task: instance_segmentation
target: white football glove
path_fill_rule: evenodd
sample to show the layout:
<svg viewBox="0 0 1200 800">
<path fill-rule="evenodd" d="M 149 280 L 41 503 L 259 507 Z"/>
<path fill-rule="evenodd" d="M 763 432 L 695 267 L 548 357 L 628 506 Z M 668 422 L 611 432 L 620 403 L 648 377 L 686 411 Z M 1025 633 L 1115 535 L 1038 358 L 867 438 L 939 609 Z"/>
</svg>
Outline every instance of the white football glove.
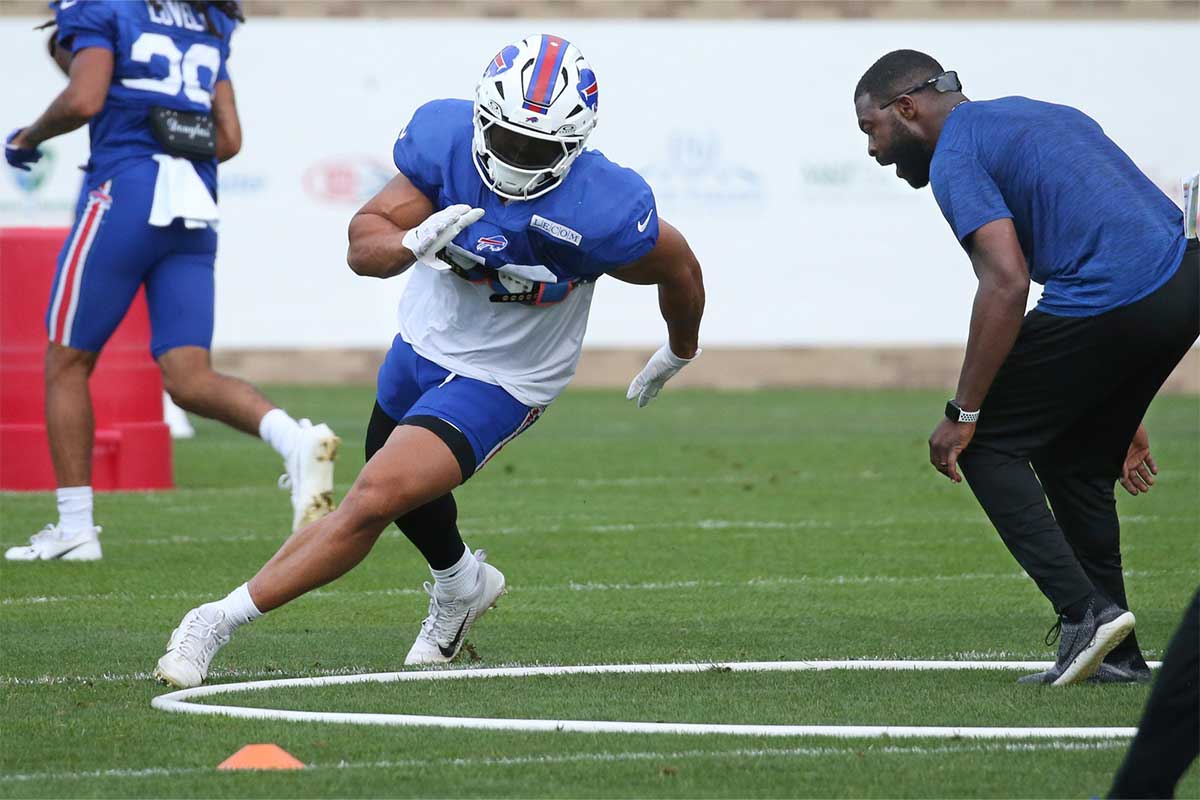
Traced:
<svg viewBox="0 0 1200 800">
<path fill-rule="evenodd" d="M 448 266 L 436 258 L 437 253 L 444 248 L 463 230 L 484 216 L 484 209 L 472 208 L 466 204 L 456 204 L 432 214 L 417 226 L 406 233 L 401 243 L 412 252 L 417 259 L 428 266 L 441 270 L 447 270 Z"/>
<path fill-rule="evenodd" d="M 632 381 L 627 392 L 627 399 L 637 398 L 637 407 L 642 408 L 655 398 L 668 380 L 699 356 L 702 351 L 698 349 L 692 359 L 682 359 L 675 355 L 668 344 L 662 346 L 649 360 L 647 364 Z"/>
</svg>

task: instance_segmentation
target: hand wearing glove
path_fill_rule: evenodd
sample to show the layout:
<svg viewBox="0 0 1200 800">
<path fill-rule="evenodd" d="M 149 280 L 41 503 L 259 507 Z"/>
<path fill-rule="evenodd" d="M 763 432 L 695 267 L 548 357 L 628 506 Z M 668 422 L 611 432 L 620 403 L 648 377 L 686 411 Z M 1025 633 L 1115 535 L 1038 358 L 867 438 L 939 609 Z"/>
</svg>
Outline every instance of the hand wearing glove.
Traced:
<svg viewBox="0 0 1200 800">
<path fill-rule="evenodd" d="M 10 133 L 6 139 L 5 155 L 7 161 L 12 167 L 25 171 L 30 171 L 29 164 L 35 163 L 42 157 L 42 153 L 35 147 L 27 148 L 14 146 L 13 142 L 24 129 L 18 128 Z"/>
<path fill-rule="evenodd" d="M 668 344 L 662 346 L 649 360 L 647 364 L 632 381 L 627 392 L 627 399 L 637 398 L 637 407 L 642 408 L 655 398 L 668 380 L 699 356 L 702 350 L 698 349 L 692 359 L 682 359 L 675 355 Z"/>
<path fill-rule="evenodd" d="M 484 210 L 464 204 L 457 204 L 432 214 L 417 226 L 406 233 L 401 243 L 412 252 L 417 260 L 435 269 L 445 270 L 450 268 L 436 258 L 438 252 L 444 248 L 463 230 L 484 216 Z"/>
</svg>

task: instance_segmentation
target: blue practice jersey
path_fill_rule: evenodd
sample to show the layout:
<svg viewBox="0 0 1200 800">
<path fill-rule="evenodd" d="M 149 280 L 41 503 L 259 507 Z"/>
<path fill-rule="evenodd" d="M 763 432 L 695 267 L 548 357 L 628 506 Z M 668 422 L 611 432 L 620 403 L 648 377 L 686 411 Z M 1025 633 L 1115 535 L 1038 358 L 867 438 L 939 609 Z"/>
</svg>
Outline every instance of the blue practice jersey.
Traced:
<svg viewBox="0 0 1200 800">
<path fill-rule="evenodd" d="M 642 257 L 654 247 L 658 237 L 659 223 L 650 186 L 635 171 L 616 165 L 596 150 L 581 153 L 560 185 L 545 195 L 528 201 L 504 201 L 482 181 L 473 162 L 472 102 L 450 99 L 432 101 L 419 108 L 394 145 L 393 159 L 398 169 L 439 209 L 461 203 L 485 210 L 483 218 L 460 233 L 453 242 L 495 269 L 511 264 L 545 266 L 564 287 L 575 281 L 589 281 Z"/>
<path fill-rule="evenodd" d="M 185 2 L 165 0 L 156 3 L 133 0 L 64 0 L 51 6 L 56 9 L 57 43 L 73 52 L 96 46 L 113 52 L 114 72 L 105 105 L 89 124 L 91 152 L 88 168 L 87 188 L 91 189 L 135 163 L 165 151 L 152 134 L 148 115 L 155 106 L 190 112 L 209 112 L 216 81 L 229 79 L 226 63 L 230 52 L 230 38 L 237 22 L 215 8 L 207 10 L 207 19 Z M 193 160 L 197 172 L 216 197 L 216 158 Z"/>
<path fill-rule="evenodd" d="M 930 180 L 938 205 L 960 241 L 990 221 L 1011 218 L 1034 281 L 1045 286 L 1038 308 L 1045 313 L 1071 317 L 1089 317 L 1135 302 L 1165 284 L 1179 266 L 1185 246 L 1181 210 L 1109 139 L 1095 121 L 1074 108 L 1017 97 L 962 103 L 947 117 L 931 163 Z"/>
</svg>

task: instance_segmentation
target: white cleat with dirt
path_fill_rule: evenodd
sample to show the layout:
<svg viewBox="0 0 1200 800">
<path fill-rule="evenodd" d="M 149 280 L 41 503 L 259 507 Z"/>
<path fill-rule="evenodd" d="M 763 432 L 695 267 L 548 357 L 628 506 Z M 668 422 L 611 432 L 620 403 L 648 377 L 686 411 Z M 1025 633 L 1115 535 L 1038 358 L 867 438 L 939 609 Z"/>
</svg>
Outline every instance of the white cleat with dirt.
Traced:
<svg viewBox="0 0 1200 800">
<path fill-rule="evenodd" d="M 74 533 L 69 534 L 57 525 L 49 524 L 39 532 L 32 536 L 28 545 L 9 547 L 4 554 L 7 561 L 46 561 L 51 560 L 74 561 L 88 561 L 99 560 L 103 557 L 98 535 L 102 529 L 96 526 Z"/>
<path fill-rule="evenodd" d="M 210 604 L 190 610 L 170 636 L 166 652 L 157 662 L 154 677 L 161 682 L 177 688 L 191 688 L 202 685 L 207 676 L 210 663 L 216 652 L 230 640 L 224 612 Z"/>
<path fill-rule="evenodd" d="M 430 596 L 429 613 L 423 622 L 420 631 L 405 660 L 406 666 L 442 664 L 452 661 L 460 652 L 468 632 L 478 619 L 491 608 L 506 591 L 505 577 L 499 570 L 486 562 L 486 551 L 477 549 L 474 554 L 479 563 L 479 577 L 474 591 L 467 595 L 449 599 L 439 597 L 434 586 L 427 582 L 423 586 Z"/>
<path fill-rule="evenodd" d="M 300 419 L 299 423 L 301 430 L 299 441 L 292 455 L 285 463 L 286 472 L 279 480 L 279 487 L 291 490 L 291 500 L 293 508 L 293 531 L 298 530 L 330 513 L 333 509 L 334 464 L 341 441 L 325 423 L 314 425 L 307 419 Z"/>
</svg>

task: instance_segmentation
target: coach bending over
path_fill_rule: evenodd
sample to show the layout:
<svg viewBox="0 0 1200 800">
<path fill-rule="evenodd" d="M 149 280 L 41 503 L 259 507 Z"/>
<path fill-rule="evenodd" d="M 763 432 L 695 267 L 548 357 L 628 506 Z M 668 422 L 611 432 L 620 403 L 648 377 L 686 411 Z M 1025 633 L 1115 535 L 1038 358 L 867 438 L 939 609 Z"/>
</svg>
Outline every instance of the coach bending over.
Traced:
<svg viewBox="0 0 1200 800">
<path fill-rule="evenodd" d="M 916 189 L 931 183 L 940 209 L 968 255 L 979 281 L 957 393 L 930 439 L 930 463 L 955 483 L 961 466 L 974 493 L 1013 556 L 1051 602 L 1060 619 L 1051 634 L 1061 635 L 1055 667 L 1020 680 L 1064 685 L 1086 680 L 1130 682 L 1150 679 L 1136 640 L 1123 581 L 1114 485 L 1117 480 L 1133 495 L 1150 490 L 1157 472 L 1142 419 L 1154 395 L 1200 334 L 1200 249 L 1184 236 L 1183 214 L 1086 115 L 1074 108 L 1017 97 L 969 102 L 956 75 L 922 52 L 899 50 L 883 55 L 862 77 L 853 93 L 859 127 L 868 137 L 868 153 Z M 1025 314 L 1030 279 L 1045 287 L 1036 309 Z"/>
</svg>

